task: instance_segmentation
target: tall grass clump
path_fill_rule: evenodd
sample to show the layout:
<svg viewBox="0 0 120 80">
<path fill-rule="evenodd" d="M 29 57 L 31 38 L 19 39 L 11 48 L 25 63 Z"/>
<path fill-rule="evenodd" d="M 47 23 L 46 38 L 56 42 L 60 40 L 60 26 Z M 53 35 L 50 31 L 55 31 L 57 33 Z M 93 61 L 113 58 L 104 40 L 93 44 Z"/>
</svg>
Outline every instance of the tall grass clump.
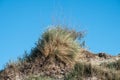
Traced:
<svg viewBox="0 0 120 80">
<path fill-rule="evenodd" d="M 48 29 L 46 29 L 48 30 L 44 32 L 41 38 L 41 39 L 38 40 L 37 46 L 38 50 L 40 50 L 43 55 L 48 58 L 56 59 L 65 63 L 70 63 L 74 62 L 75 57 L 79 51 L 81 47 L 80 45 L 81 45 L 79 41 L 83 36 L 83 33 L 81 32 L 77 32 L 74 30 L 70 30 L 70 29 L 59 26 L 56 26 Z"/>
</svg>

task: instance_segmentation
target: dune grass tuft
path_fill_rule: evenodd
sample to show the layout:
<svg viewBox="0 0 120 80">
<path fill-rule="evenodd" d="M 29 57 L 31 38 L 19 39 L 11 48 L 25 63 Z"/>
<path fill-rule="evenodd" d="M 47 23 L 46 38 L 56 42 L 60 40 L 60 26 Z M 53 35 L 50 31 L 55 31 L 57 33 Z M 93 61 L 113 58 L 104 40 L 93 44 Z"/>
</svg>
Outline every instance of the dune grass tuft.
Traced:
<svg viewBox="0 0 120 80">
<path fill-rule="evenodd" d="M 83 36 L 82 32 L 77 32 L 74 30 L 72 30 L 58 26 L 55 27 L 51 28 L 50 28 L 46 31 L 43 33 L 42 38 L 38 40 L 37 47 L 42 53 L 45 57 L 49 57 L 56 58 L 61 61 L 65 63 L 69 63 L 73 62 L 76 55 L 79 51 L 81 47 L 80 46 L 79 42 L 77 42 L 77 40 L 82 38 Z"/>
</svg>

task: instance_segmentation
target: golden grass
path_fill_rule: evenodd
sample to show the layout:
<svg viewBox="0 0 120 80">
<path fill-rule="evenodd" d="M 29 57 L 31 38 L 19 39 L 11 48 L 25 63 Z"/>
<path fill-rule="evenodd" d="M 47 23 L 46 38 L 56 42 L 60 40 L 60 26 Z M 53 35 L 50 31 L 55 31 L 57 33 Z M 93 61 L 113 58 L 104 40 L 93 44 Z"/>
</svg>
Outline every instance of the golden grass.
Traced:
<svg viewBox="0 0 120 80">
<path fill-rule="evenodd" d="M 43 34 L 41 39 L 39 39 L 37 46 L 37 47 L 42 53 L 45 57 L 51 57 L 52 55 L 52 58 L 56 58 L 61 61 L 65 63 L 72 63 L 74 61 L 75 57 L 79 52 L 80 47 L 81 48 L 79 43 L 77 41 L 78 39 L 83 37 L 82 33 L 81 32 L 77 32 L 74 30 L 72 30 L 58 26 L 52 28 L 50 28 L 45 32 Z"/>
</svg>

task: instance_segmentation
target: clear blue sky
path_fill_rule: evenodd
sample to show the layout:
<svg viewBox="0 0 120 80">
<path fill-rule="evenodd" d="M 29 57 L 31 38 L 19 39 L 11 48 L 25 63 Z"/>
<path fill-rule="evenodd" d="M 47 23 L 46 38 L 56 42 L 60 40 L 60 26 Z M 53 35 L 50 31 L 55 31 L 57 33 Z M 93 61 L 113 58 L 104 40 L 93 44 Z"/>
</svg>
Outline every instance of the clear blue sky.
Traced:
<svg viewBox="0 0 120 80">
<path fill-rule="evenodd" d="M 87 45 L 89 50 L 96 53 L 101 52 L 105 52 L 110 54 L 115 55 L 120 52 L 120 4 L 120 0 L 0 0 L 0 70 L 3 66 L 4 68 L 5 63 L 9 61 L 10 60 L 16 60 L 18 56 L 22 56 L 25 50 L 30 51 L 33 46 L 34 48 L 35 44 L 34 44 L 38 39 L 39 37 L 48 26 L 54 24 L 62 24 L 67 25 L 71 28 L 73 28 L 77 30 L 85 30 L 87 33 L 85 37 L 86 45 Z"/>
</svg>

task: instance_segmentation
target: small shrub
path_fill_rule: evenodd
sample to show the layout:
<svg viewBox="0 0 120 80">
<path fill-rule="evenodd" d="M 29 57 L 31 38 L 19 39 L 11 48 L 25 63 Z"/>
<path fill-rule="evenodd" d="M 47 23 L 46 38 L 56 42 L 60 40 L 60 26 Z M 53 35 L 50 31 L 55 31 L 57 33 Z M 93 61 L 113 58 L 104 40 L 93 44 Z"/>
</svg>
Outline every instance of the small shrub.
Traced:
<svg viewBox="0 0 120 80">
<path fill-rule="evenodd" d="M 118 53 L 118 56 L 120 56 L 120 53 Z"/>
<path fill-rule="evenodd" d="M 84 80 L 84 78 L 89 77 L 91 77 L 93 73 L 93 69 L 91 65 L 91 64 L 80 63 L 76 63 L 72 72 L 65 76 L 65 80 Z"/>
<path fill-rule="evenodd" d="M 105 66 L 111 69 L 120 70 L 120 59 L 118 60 L 115 62 L 113 62 L 106 65 L 108 66 Z"/>
</svg>

